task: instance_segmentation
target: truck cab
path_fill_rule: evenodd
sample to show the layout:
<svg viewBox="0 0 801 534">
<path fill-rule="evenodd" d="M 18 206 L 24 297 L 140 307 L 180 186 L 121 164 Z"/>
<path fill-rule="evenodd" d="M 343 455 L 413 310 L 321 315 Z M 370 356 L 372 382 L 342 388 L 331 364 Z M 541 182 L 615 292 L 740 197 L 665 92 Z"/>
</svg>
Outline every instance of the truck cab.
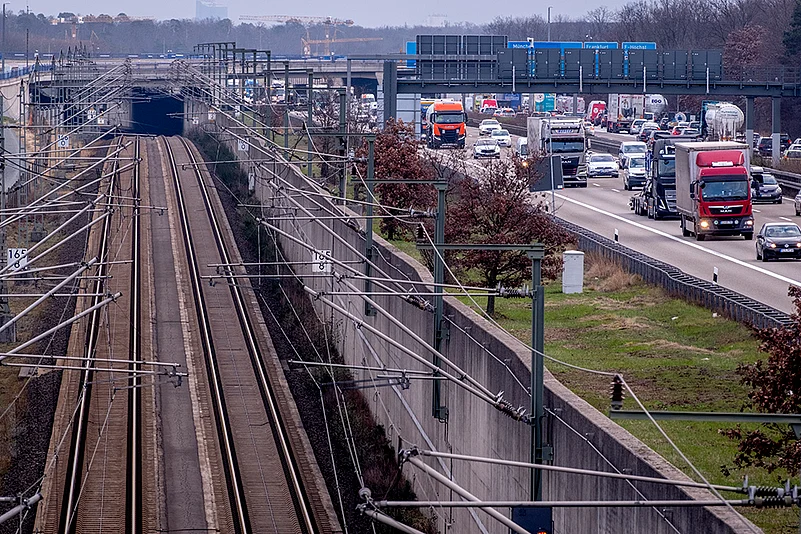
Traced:
<svg viewBox="0 0 801 534">
<path fill-rule="evenodd" d="M 586 151 L 589 142 L 585 134 L 583 118 L 554 117 L 529 117 L 527 125 L 527 141 L 529 153 L 539 153 L 544 156 L 559 155 L 562 162 L 562 172 L 565 186 L 572 185 L 579 187 L 587 187 L 587 174 Z"/>
<path fill-rule="evenodd" d="M 693 234 L 699 242 L 711 235 L 743 235 L 747 241 L 753 239 L 754 223 L 751 198 L 750 177 L 747 161 L 747 145 L 730 142 L 676 143 L 676 182 L 677 206 L 681 219 L 682 235 L 687 236 Z"/>
<path fill-rule="evenodd" d="M 428 107 L 426 115 L 426 140 L 429 148 L 452 147 L 465 148 L 466 134 L 465 113 L 461 102 L 450 100 L 437 100 Z"/>
</svg>

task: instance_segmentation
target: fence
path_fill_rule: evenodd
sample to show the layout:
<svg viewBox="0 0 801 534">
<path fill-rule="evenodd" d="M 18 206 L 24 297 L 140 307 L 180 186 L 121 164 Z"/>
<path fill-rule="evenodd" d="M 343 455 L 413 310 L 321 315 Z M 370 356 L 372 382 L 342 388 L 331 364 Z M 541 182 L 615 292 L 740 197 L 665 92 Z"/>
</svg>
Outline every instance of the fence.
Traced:
<svg viewBox="0 0 801 534">
<path fill-rule="evenodd" d="M 558 222 L 578 239 L 579 248 L 583 251 L 596 253 L 620 263 L 625 269 L 642 277 L 646 282 L 663 287 L 669 294 L 702 306 L 739 322 L 762 328 L 780 327 L 791 322 L 790 316 L 785 313 L 731 290 L 687 274 L 680 269 L 635 251 L 581 227 L 558 218 Z"/>
</svg>

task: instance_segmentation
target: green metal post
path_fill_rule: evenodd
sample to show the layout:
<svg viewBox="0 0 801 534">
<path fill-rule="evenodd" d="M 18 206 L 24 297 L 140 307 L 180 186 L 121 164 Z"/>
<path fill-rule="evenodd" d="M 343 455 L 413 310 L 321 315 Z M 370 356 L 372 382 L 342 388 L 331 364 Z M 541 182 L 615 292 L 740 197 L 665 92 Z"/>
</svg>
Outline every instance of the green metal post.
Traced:
<svg viewBox="0 0 801 534">
<path fill-rule="evenodd" d="M 434 256 L 434 280 L 435 284 L 434 291 L 434 342 L 433 347 L 439 353 L 442 347 L 443 333 L 442 328 L 444 299 L 441 294 L 444 281 L 444 264 L 443 260 L 444 250 L 442 246 L 445 240 L 446 199 L 447 183 L 443 181 L 434 184 L 438 198 L 434 240 L 435 251 Z M 441 404 L 441 380 L 433 380 L 432 415 L 442 421 L 447 420 L 448 415 L 447 408 Z M 432 362 L 438 368 L 441 364 L 439 356 L 434 356 Z"/>
<path fill-rule="evenodd" d="M 528 253 L 532 261 L 532 288 L 533 292 L 532 313 L 532 346 L 531 395 L 531 414 L 533 418 L 531 426 L 531 462 L 536 464 L 543 463 L 543 451 L 542 422 L 544 415 L 543 399 L 544 387 L 543 381 L 544 371 L 544 288 L 541 283 L 541 260 L 544 254 L 540 251 Z M 531 500 L 536 501 L 542 500 L 542 485 L 541 470 L 531 469 Z"/>
<path fill-rule="evenodd" d="M 366 249 L 365 256 L 368 260 L 365 265 L 365 292 L 370 293 L 372 289 L 372 285 L 370 279 L 372 275 L 373 243 L 373 218 L 374 188 L 375 171 L 374 166 L 375 134 L 367 136 L 368 150 L 367 173 L 367 185 L 368 191 L 366 209 L 366 213 L 367 217 L 365 225 L 366 243 Z M 375 315 L 375 311 L 370 304 L 365 302 L 365 314 L 369 316 Z"/>
<path fill-rule="evenodd" d="M 346 114 L 347 98 L 346 89 L 340 88 L 339 91 L 339 130 L 340 134 L 339 139 L 339 154 L 342 166 L 339 170 L 340 178 L 339 191 L 344 205 L 347 194 L 346 170 L 347 164 L 345 161 L 345 146 Z"/>
</svg>

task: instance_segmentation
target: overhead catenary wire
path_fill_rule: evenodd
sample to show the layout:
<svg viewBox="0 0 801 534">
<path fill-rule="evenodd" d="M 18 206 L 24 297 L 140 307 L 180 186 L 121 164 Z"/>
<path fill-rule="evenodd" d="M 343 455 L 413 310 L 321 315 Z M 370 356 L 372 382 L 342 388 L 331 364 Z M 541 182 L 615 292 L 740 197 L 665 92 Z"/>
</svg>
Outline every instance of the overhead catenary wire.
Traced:
<svg viewBox="0 0 801 534">
<path fill-rule="evenodd" d="M 586 369 L 576 366 L 571 365 L 566 362 L 562 362 L 558 360 L 551 358 L 552 357 L 545 356 L 559 364 L 567 365 L 574 368 L 582 370 L 591 372 L 595 372 L 597 374 L 603 374 L 610 375 L 614 373 L 609 373 L 597 371 L 596 370 Z"/>
</svg>

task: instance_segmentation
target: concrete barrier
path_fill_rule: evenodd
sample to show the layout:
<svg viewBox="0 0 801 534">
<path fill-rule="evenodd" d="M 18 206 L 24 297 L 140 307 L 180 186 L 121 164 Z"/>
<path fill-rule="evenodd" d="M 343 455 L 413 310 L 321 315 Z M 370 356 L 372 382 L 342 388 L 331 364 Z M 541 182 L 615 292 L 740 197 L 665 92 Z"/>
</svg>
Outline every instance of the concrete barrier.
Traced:
<svg viewBox="0 0 801 534">
<path fill-rule="evenodd" d="M 447 422 L 432 417 L 432 385 L 430 380 L 411 380 L 408 389 L 397 386 L 364 390 L 376 419 L 384 426 L 390 442 L 461 454 L 527 461 L 530 455 L 530 428 L 513 420 L 454 383 L 442 383 L 442 400 L 448 411 Z M 555 465 L 688 480 L 684 474 L 547 374 L 545 400 L 548 416 L 545 422 L 546 443 L 553 444 Z M 359 297 L 331 295 L 340 288 L 332 277 L 312 277 L 312 265 L 299 265 L 296 271 L 306 285 L 324 293 L 356 318 L 347 318 L 318 301 L 319 315 L 333 326 L 339 351 L 349 365 L 370 365 L 421 371 L 427 369 L 361 325 L 373 327 L 430 361 L 432 354 L 392 321 L 395 317 L 423 340 L 432 340 L 433 314 L 399 298 L 375 296 L 375 300 L 388 314 L 366 315 L 364 303 Z M 517 339 L 502 331 L 455 299 L 446 297 L 444 355 L 494 393 L 499 391 L 514 406 L 529 406 L 530 353 Z M 760 531 L 740 515 L 723 508 L 677 508 L 666 511 L 649 508 L 564 508 L 554 509 L 555 533 L 743 533 Z M 238 151 L 238 138 L 222 113 L 217 113 L 214 125 L 205 124 L 204 129 L 226 128 L 221 137 L 240 159 L 251 161 L 242 166 L 256 174 L 256 194 L 265 205 L 304 215 L 302 207 L 317 215 L 335 209 L 330 199 L 293 167 L 267 154 L 258 140 L 246 152 Z M 708 491 L 563 474 L 544 473 L 544 500 L 624 500 L 712 498 Z M 425 458 L 426 462 L 483 500 L 525 500 L 529 498 L 529 472 L 523 469 Z M 274 218 L 274 224 L 316 250 L 331 250 L 333 257 L 363 270 L 364 235 L 342 219 L 308 219 Z M 374 275 L 403 280 L 432 282 L 429 272 L 414 260 L 376 236 Z M 481 511 L 433 509 L 441 532 L 506 534 L 509 530 Z M 408 464 L 404 471 L 421 500 L 450 500 L 456 497 Z M 311 250 L 294 239 L 279 237 L 287 262 L 310 262 Z M 353 371 L 354 380 L 375 380 L 375 372 Z M 364 281 L 352 280 L 363 291 Z M 345 272 L 335 265 L 334 271 Z"/>
</svg>

